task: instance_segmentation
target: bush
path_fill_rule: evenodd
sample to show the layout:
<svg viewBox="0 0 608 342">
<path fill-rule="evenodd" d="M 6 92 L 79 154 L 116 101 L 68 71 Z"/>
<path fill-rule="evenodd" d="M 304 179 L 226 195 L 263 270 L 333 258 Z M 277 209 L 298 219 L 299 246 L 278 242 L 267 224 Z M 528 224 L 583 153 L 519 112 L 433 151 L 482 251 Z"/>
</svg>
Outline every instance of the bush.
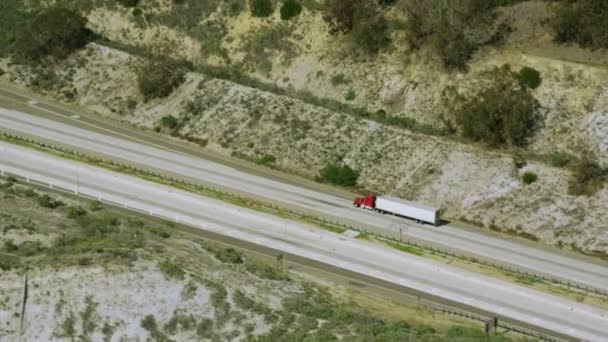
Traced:
<svg viewBox="0 0 608 342">
<path fill-rule="evenodd" d="M 342 73 L 338 73 L 340 74 L 336 74 L 331 77 L 330 81 L 333 86 L 341 85 L 342 84 L 346 84 L 350 82 L 350 80 L 346 78 L 344 74 Z"/>
<path fill-rule="evenodd" d="M 605 0 L 581 0 L 577 1 L 561 1 L 550 23 L 555 33 L 555 40 L 560 43 L 569 42 L 574 42 L 583 47 L 594 48 L 608 48 L 608 27 L 605 22 L 608 22 L 608 7 Z"/>
<path fill-rule="evenodd" d="M 139 4 L 139 0 L 117 0 L 117 2 L 121 5 L 125 7 L 134 7 L 138 5 Z"/>
<path fill-rule="evenodd" d="M 567 165 L 570 161 L 571 160 L 571 156 L 564 152 L 554 152 L 551 156 L 551 165 L 552 165 L 556 167 L 563 167 Z"/>
<path fill-rule="evenodd" d="M 256 164 L 261 165 L 267 166 L 272 164 L 276 162 L 276 157 L 273 157 L 275 156 L 269 154 L 265 154 L 256 161 Z"/>
<path fill-rule="evenodd" d="M 540 72 L 528 66 L 522 68 L 517 76 L 518 81 L 522 87 L 526 87 L 530 89 L 536 89 L 542 83 L 542 79 L 540 75 Z"/>
<path fill-rule="evenodd" d="M 67 217 L 71 219 L 76 219 L 85 217 L 88 214 L 86 210 L 81 207 L 70 207 L 68 211 Z"/>
<path fill-rule="evenodd" d="M 569 193 L 573 195 L 593 195 L 597 190 L 601 189 L 608 177 L 608 170 L 601 168 L 598 164 L 593 161 L 588 159 L 584 159 L 578 163 L 569 184 Z"/>
<path fill-rule="evenodd" d="M 353 169 L 347 165 L 340 166 L 334 163 L 330 163 L 323 168 L 320 172 L 319 179 L 324 182 L 330 183 L 343 186 L 353 186 L 357 184 L 357 180 L 359 176 L 359 172 Z"/>
<path fill-rule="evenodd" d="M 184 280 L 185 273 L 179 266 L 169 261 L 165 260 L 165 261 L 160 262 L 159 267 L 162 273 L 168 278 L 172 278 L 180 280 Z"/>
<path fill-rule="evenodd" d="M 174 129 L 178 126 L 178 119 L 171 115 L 168 115 L 161 118 L 160 122 L 163 127 L 173 130 Z"/>
<path fill-rule="evenodd" d="M 353 27 L 355 12 L 358 7 L 358 0 L 327 0 L 325 3 L 324 13 L 323 18 L 328 25 L 330 34 L 349 33 Z"/>
<path fill-rule="evenodd" d="M 538 103 L 528 90 L 518 85 L 508 64 L 500 68 L 496 68 L 485 74 L 487 85 L 482 85 L 478 91 L 466 97 L 457 94 L 448 100 L 448 108 L 452 108 L 460 129 L 461 135 L 474 141 L 482 141 L 494 146 L 508 145 L 521 146 L 526 144 L 529 137 L 533 135 L 540 123 L 541 118 L 538 113 Z M 445 95 L 451 93 L 447 90 Z"/>
<path fill-rule="evenodd" d="M 91 31 L 86 28 L 87 20 L 74 10 L 56 6 L 45 10 L 31 20 L 27 21 L 24 25 L 17 30 L 15 49 L 17 55 L 27 61 L 36 61 L 46 56 L 51 56 L 59 59 L 64 58 L 74 51 L 84 46 L 96 36 Z"/>
<path fill-rule="evenodd" d="M 389 29 L 387 20 L 380 14 L 368 16 L 355 22 L 352 34 L 354 39 L 358 46 L 361 46 L 367 53 L 374 54 L 390 44 Z"/>
<path fill-rule="evenodd" d="M 185 80 L 185 75 L 188 68 L 187 64 L 174 61 L 167 58 L 162 57 L 154 60 L 149 60 L 136 68 L 137 80 L 140 91 L 144 97 L 144 101 L 148 101 L 155 98 L 162 98 L 171 94 L 173 90 L 182 84 Z"/>
<path fill-rule="evenodd" d="M 538 177 L 534 172 L 528 171 L 524 173 L 522 177 L 522 180 L 524 184 L 531 184 L 537 181 Z"/>
<path fill-rule="evenodd" d="M 496 8 L 504 3 L 500 0 L 430 0 L 422 1 L 408 0 L 403 3 L 408 18 L 406 29 L 410 46 L 418 48 L 424 45 L 430 45 L 448 69 L 464 69 L 473 53 L 479 46 L 496 41 L 501 33 L 503 25 L 496 25 Z"/>
<path fill-rule="evenodd" d="M 280 10 L 281 18 L 283 20 L 288 20 L 299 15 L 300 14 L 302 10 L 302 6 L 301 5 L 298 1 L 294 0 L 287 0 L 283 2 L 283 3 Z"/>
<path fill-rule="evenodd" d="M 243 262 L 242 256 L 241 253 L 232 248 L 227 248 L 223 249 L 217 249 L 213 251 L 215 257 L 222 262 L 225 262 L 235 264 L 242 264 Z"/>
<path fill-rule="evenodd" d="M 267 17 L 271 15 L 274 11 L 273 4 L 271 0 L 250 0 L 250 4 L 251 12 L 254 17 Z"/>
<path fill-rule="evenodd" d="M 345 100 L 347 101 L 351 101 L 355 99 L 356 97 L 356 93 L 353 88 L 349 89 L 345 95 Z"/>
<path fill-rule="evenodd" d="M 48 195 L 44 195 L 40 197 L 39 198 L 39 205 L 46 208 L 54 209 L 64 205 L 64 203 L 58 200 L 53 199 L 53 198 Z"/>
</svg>

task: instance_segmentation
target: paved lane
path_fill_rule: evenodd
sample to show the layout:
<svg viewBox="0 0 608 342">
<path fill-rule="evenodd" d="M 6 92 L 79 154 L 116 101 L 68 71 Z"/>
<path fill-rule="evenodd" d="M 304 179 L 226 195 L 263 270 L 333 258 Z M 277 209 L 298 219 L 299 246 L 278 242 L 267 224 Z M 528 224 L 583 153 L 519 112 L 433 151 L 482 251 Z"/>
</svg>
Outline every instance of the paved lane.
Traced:
<svg viewBox="0 0 608 342">
<path fill-rule="evenodd" d="M 608 291 L 608 267 L 537 248 L 451 226 L 434 227 L 426 225 L 420 225 L 408 220 L 382 215 L 352 207 L 351 201 L 341 197 L 254 175 L 210 161 L 140 143 L 89 131 L 20 112 L 0 108 L 0 129 L 7 129 L 39 137 L 97 155 L 186 178 L 195 182 L 230 190 L 251 197 L 265 199 L 269 202 L 337 220 L 372 231 L 382 233 L 389 231 L 393 233 L 400 231 L 403 237 L 421 240 L 433 245 L 482 258 L 494 262 L 508 265 L 523 270 Z"/>
<path fill-rule="evenodd" d="M 0 142 L 0 166 L 3 170 L 92 196 L 122 204 L 132 208 L 174 219 L 200 228 L 290 253 L 376 278 L 493 313 L 503 318 L 522 322 L 570 336 L 591 341 L 608 341 L 608 312 L 503 281 L 480 275 L 427 259 L 389 249 L 359 240 L 331 233 L 269 215 L 128 176 L 74 162 Z"/>
</svg>

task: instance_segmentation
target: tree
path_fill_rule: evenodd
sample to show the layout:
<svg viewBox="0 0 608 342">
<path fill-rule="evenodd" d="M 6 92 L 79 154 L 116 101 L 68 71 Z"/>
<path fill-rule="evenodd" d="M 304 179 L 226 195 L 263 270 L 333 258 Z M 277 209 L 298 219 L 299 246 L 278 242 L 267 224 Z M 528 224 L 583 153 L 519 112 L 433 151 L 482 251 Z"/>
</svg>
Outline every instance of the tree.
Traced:
<svg viewBox="0 0 608 342">
<path fill-rule="evenodd" d="M 536 89 L 542 83 L 542 79 L 540 75 L 540 72 L 528 66 L 522 68 L 517 76 L 519 82 L 522 87 L 526 87 L 530 89 Z"/>
<path fill-rule="evenodd" d="M 302 6 L 298 1 L 294 0 L 287 0 L 283 2 L 283 3 L 280 10 L 282 20 L 288 20 L 299 15 L 302 11 Z"/>
<path fill-rule="evenodd" d="M 136 67 L 137 80 L 140 91 L 144 97 L 144 101 L 148 101 L 154 98 L 162 98 L 171 94 L 175 88 L 182 84 L 185 80 L 185 76 L 188 66 L 186 63 L 177 62 L 165 57 L 159 57 L 156 59 L 150 60 Z"/>
<path fill-rule="evenodd" d="M 16 54 L 28 61 L 35 61 L 47 56 L 51 56 L 59 59 L 64 58 L 75 50 L 83 47 L 96 36 L 86 28 L 87 20 L 76 11 L 62 7 L 50 7 L 28 21 L 17 31 L 15 49 Z"/>
<path fill-rule="evenodd" d="M 414 48 L 418 48 L 426 44 L 431 46 L 447 68 L 454 69 L 463 69 L 477 47 L 496 40 L 504 26 L 496 24 L 496 8 L 504 2 L 500 0 L 403 0 L 403 7 L 407 16 L 407 35 L 410 46 Z"/>
<path fill-rule="evenodd" d="M 538 103 L 527 88 L 521 86 L 508 65 L 504 65 L 481 74 L 482 84 L 475 84 L 478 88 L 472 90 L 470 94 L 465 95 L 457 94 L 454 90 L 446 91 L 447 100 L 446 107 L 451 109 L 455 116 L 461 135 L 474 141 L 482 141 L 494 146 L 508 145 L 523 146 L 538 127 L 540 122 L 540 117 L 538 113 Z"/>
<path fill-rule="evenodd" d="M 353 25 L 355 6 L 355 1 L 343 0 L 329 0 L 325 2 L 325 12 L 323 17 L 329 27 L 329 31 L 331 34 L 346 33 L 352 29 Z"/>
<path fill-rule="evenodd" d="M 577 43 L 583 47 L 594 48 L 608 48 L 608 16 L 608 3 L 604 0 L 579 0 L 577 1 L 562 1 L 557 8 L 553 17 L 550 23 L 555 32 L 555 40 L 560 43 L 569 42 L 573 42 Z"/>
<path fill-rule="evenodd" d="M 250 2 L 251 12 L 254 17 L 266 17 L 270 16 L 273 12 L 274 11 L 273 4 L 271 0 L 250 0 Z"/>
<path fill-rule="evenodd" d="M 346 34 L 351 32 L 355 42 L 369 53 L 375 53 L 390 43 L 388 23 L 382 14 L 381 9 L 376 1 L 368 0 L 327 0 L 325 3 L 325 12 L 323 18 L 328 25 L 330 34 Z"/>
<path fill-rule="evenodd" d="M 117 2 L 121 5 L 125 7 L 129 7 L 130 8 L 135 7 L 139 4 L 139 0 L 117 0 Z"/>
<path fill-rule="evenodd" d="M 335 163 L 330 163 L 325 166 L 320 172 L 320 177 L 319 177 L 321 181 L 343 186 L 352 186 L 356 185 L 359 176 L 359 172 L 346 165 L 341 166 Z"/>
</svg>

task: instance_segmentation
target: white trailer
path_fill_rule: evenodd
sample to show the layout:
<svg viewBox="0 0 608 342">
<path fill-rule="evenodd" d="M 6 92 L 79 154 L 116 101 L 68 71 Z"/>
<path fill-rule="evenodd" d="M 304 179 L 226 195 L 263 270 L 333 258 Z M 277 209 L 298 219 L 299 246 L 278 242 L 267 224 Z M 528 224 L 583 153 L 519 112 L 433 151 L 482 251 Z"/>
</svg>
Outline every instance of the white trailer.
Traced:
<svg viewBox="0 0 608 342">
<path fill-rule="evenodd" d="M 439 209 L 429 207 L 408 201 L 398 198 L 386 196 L 377 196 L 375 202 L 375 209 L 380 212 L 385 213 L 390 213 L 410 218 L 438 226 L 440 222 L 440 214 Z"/>
</svg>

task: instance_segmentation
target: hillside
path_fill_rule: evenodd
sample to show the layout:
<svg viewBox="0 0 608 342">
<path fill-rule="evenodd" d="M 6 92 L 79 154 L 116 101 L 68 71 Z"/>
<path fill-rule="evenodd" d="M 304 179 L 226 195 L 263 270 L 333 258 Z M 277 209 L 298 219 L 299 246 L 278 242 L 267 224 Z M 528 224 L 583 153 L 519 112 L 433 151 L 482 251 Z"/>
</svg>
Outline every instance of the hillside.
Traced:
<svg viewBox="0 0 608 342">
<path fill-rule="evenodd" d="M 390 44 L 371 54 L 358 48 L 353 34 L 331 35 L 318 2 L 305 1 L 301 14 L 283 21 L 278 8 L 267 18 L 253 17 L 246 1 L 210 2 L 208 6 L 196 7 L 196 2 L 159 0 L 127 8 L 110 1 L 91 2 L 80 6 L 91 30 L 111 41 L 92 45 L 44 68 L 10 65 L 6 58 L 0 66 L 6 73 L 0 81 L 27 86 L 98 113 L 193 141 L 211 149 L 253 160 L 269 155 L 273 167 L 314 178 L 325 165 L 338 161 L 360 171 L 359 188 L 396 195 L 443 208 L 446 218 L 469 222 L 567 248 L 605 254 L 608 246 L 608 231 L 605 226 L 608 190 L 603 180 L 608 164 L 608 104 L 606 54 L 602 51 L 555 43 L 552 32 L 543 22 L 553 13 L 552 5 L 541 1 L 525 1 L 498 9 L 490 23 L 507 25 L 511 30 L 501 31 L 500 43 L 480 43 L 463 69 L 448 69 L 430 46 L 413 47 L 402 2 L 381 9 L 390 27 Z M 458 113 L 471 103 L 450 102 L 451 98 L 473 99 L 502 81 L 509 92 L 486 98 L 510 98 L 513 102 L 497 103 L 495 108 L 507 108 L 525 98 L 535 103 L 538 126 L 516 146 L 500 141 L 499 147 L 462 136 Z M 167 55 L 193 63 L 183 79 L 167 97 L 146 99 L 140 90 L 138 68 L 152 55 Z M 527 89 L 509 76 L 527 67 L 539 72 L 540 83 Z M 585 182 L 582 192 L 571 191 L 575 182 Z M 523 177 L 527 173 L 537 177 L 527 184 Z"/>
</svg>

